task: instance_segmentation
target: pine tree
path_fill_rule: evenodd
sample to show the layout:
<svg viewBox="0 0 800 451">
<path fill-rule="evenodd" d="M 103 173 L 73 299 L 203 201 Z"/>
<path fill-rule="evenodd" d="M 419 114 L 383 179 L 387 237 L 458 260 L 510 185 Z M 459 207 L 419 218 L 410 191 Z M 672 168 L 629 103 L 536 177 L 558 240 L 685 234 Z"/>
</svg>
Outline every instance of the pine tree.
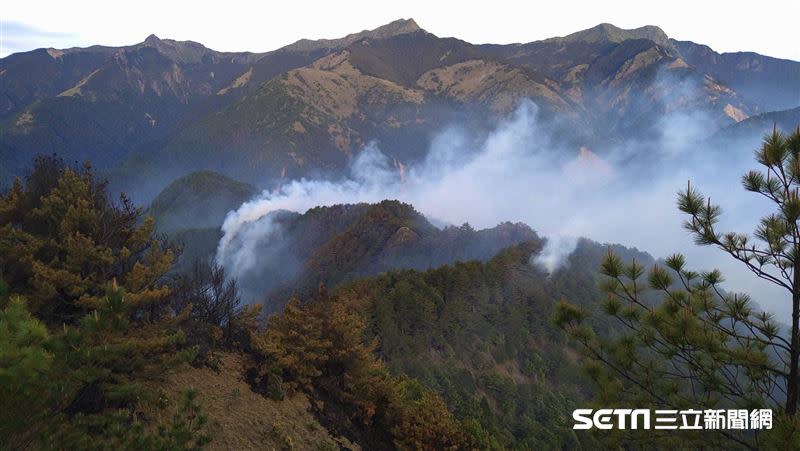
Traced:
<svg viewBox="0 0 800 451">
<path fill-rule="evenodd" d="M 743 264 L 757 276 L 787 290 L 792 306 L 792 325 L 787 339 L 772 315 L 754 308 L 749 295 L 726 292 L 722 286 L 724 279 L 718 270 L 699 272 L 688 269 L 684 256 L 676 253 L 648 271 L 634 260 L 628 265 L 610 251 L 600 268 L 606 279 L 602 287 L 608 295 L 602 307 L 621 327 L 604 337 L 594 333 L 588 313 L 563 301 L 559 306 L 554 320 L 582 346 L 587 358 L 587 373 L 596 383 L 601 404 L 659 408 L 747 409 L 772 408 L 786 414 L 777 420 L 776 430 L 767 435 L 727 430 L 703 434 L 691 433 L 660 435 L 649 430 L 643 441 L 659 441 L 662 446 L 694 443 L 698 446 L 732 446 L 753 449 L 764 445 L 765 439 L 789 448 L 800 444 L 800 425 L 795 418 L 797 401 L 800 297 L 800 237 L 800 198 L 800 129 L 788 137 L 776 131 L 766 137 L 756 159 L 765 167 L 765 173 L 751 171 L 743 177 L 744 188 L 762 195 L 776 205 L 776 213 L 763 218 L 752 239 L 744 234 L 718 232 L 716 228 L 721 212 L 720 207 L 701 195 L 690 185 L 678 197 L 678 208 L 690 216 L 685 225 L 698 244 L 716 246 Z M 627 441 L 637 433 L 625 430 Z"/>
<path fill-rule="evenodd" d="M 722 209 L 704 197 L 689 185 L 686 191 L 680 195 L 678 203 L 680 210 L 691 216 L 684 226 L 695 236 L 696 244 L 716 246 L 744 265 L 758 277 L 786 290 L 790 299 L 792 315 L 789 343 L 784 344 L 770 343 L 779 353 L 788 352 L 788 371 L 784 378 L 786 390 L 785 414 L 793 417 L 797 411 L 800 358 L 800 271 L 796 270 L 800 265 L 800 186 L 800 127 L 788 137 L 776 129 L 764 139 L 763 145 L 756 155 L 757 161 L 764 167 L 763 172 L 753 170 L 744 175 L 742 181 L 746 190 L 762 195 L 775 207 L 776 212 L 762 218 L 754 234 L 754 239 L 744 234 L 719 232 L 716 228 Z"/>
<path fill-rule="evenodd" d="M 43 417 L 47 412 L 47 401 L 51 386 L 53 355 L 48 349 L 48 343 L 51 338 L 47 328 L 27 311 L 24 300 L 15 296 L 0 313 L 0 397 L 3 407 L 0 411 L 0 437 L 5 438 L 0 441 L 0 447 L 23 448 L 29 446 L 37 430 L 30 426 L 43 421 Z"/>
<path fill-rule="evenodd" d="M 32 313 L 49 324 L 75 323 L 103 302 L 106 284 L 114 278 L 129 294 L 129 300 L 135 304 L 139 313 L 149 315 L 158 314 L 158 305 L 170 293 L 163 276 L 170 270 L 174 257 L 172 250 L 164 248 L 159 240 L 154 238 L 154 224 L 152 218 L 141 219 L 141 209 L 134 207 L 123 194 L 118 204 L 112 201 L 106 193 L 106 183 L 96 180 L 89 165 L 80 170 L 68 168 L 56 157 L 44 157 L 36 160 L 33 171 L 24 183 L 17 180 L 11 190 L 0 197 L 0 267 L 11 294 L 25 297 Z"/>
<path fill-rule="evenodd" d="M 292 389 L 311 389 L 315 378 L 322 374 L 321 369 L 327 360 L 331 347 L 331 342 L 324 334 L 322 322 L 318 316 L 309 313 L 306 307 L 301 306 L 298 299 L 292 298 L 287 304 L 284 309 L 283 315 L 274 315 L 270 318 L 268 326 L 263 334 L 254 338 L 253 342 L 256 350 L 267 359 L 268 365 L 282 372 L 282 377 Z"/>
<path fill-rule="evenodd" d="M 286 384 L 295 389 L 338 403 L 358 427 L 379 432 L 379 436 L 389 436 L 393 445 L 400 449 L 470 449 L 469 441 L 459 422 L 455 419 L 439 396 L 412 379 L 392 377 L 384 364 L 375 354 L 376 341 L 366 342 L 366 320 L 350 308 L 352 304 L 336 296 L 329 297 L 321 286 L 316 299 L 303 305 L 295 298 L 286 305 L 283 315 L 273 316 L 263 334 L 253 339 L 256 351 L 261 355 L 260 376 L 266 378 L 277 370 Z"/>
<path fill-rule="evenodd" d="M 190 310 L 174 311 L 169 304 L 170 288 L 166 277 L 173 259 L 172 251 L 154 236 L 152 219 L 141 219 L 141 210 L 132 206 L 123 195 L 117 204 L 107 196 L 105 183 L 95 179 L 88 164 L 81 169 L 68 168 L 57 157 L 38 158 L 30 175 L 0 196 L 0 320 L 0 448 L 83 449 L 197 449 L 207 442 L 204 424 L 193 419 L 202 417 L 195 399 L 191 399 L 177 415 L 162 426 L 140 422 L 137 409 L 151 395 L 146 387 L 159 380 L 170 367 L 191 360 L 196 350 L 185 345 L 183 326 Z"/>
</svg>

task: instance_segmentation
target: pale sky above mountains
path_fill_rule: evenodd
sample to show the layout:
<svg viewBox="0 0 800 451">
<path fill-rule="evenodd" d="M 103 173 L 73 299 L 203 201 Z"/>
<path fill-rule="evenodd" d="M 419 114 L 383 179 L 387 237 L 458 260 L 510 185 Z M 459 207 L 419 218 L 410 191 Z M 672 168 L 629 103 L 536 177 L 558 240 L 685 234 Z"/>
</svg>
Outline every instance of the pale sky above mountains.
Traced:
<svg viewBox="0 0 800 451">
<path fill-rule="evenodd" d="M 561 36 L 605 22 L 624 28 L 634 28 L 645 25 L 659 25 L 670 37 L 707 44 L 717 51 L 753 51 L 770 56 L 800 60 L 800 40 L 796 33 L 796 21 L 800 14 L 800 0 L 763 0 L 756 2 L 677 0 L 666 2 L 651 2 L 626 0 L 565 2 L 495 0 L 488 2 L 413 0 L 386 2 L 355 0 L 280 2 L 243 0 L 222 2 L 143 0 L 124 4 L 98 0 L 60 1 L 30 1 L 8 0 L 0 12 L 0 57 L 41 47 L 60 48 L 98 44 L 117 46 L 142 42 L 151 32 L 162 38 L 197 41 L 215 50 L 261 52 L 275 49 L 300 39 L 336 38 L 366 29 L 371 29 L 400 18 L 414 18 L 420 27 L 439 36 L 460 38 L 472 43 L 499 43 L 528 42 L 555 36 Z"/>
</svg>

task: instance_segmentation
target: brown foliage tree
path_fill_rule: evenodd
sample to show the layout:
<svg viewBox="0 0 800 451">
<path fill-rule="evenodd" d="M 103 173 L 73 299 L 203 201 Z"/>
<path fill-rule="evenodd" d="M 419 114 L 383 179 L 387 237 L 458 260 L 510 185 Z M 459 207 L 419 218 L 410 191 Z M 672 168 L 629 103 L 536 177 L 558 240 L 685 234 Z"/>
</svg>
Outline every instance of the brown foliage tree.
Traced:
<svg viewBox="0 0 800 451">
<path fill-rule="evenodd" d="M 141 219 L 141 209 L 135 208 L 125 196 L 121 195 L 119 203 L 112 202 L 106 191 L 106 183 L 95 178 L 88 164 L 80 169 L 69 168 L 57 157 L 40 157 L 35 162 L 33 170 L 24 182 L 18 179 L 7 193 L 0 195 L 0 271 L 9 286 L 11 294 L 25 296 L 32 313 L 49 324 L 73 323 L 103 303 L 107 283 L 114 279 L 125 289 L 131 302 L 136 306 L 133 313 L 148 316 L 158 313 L 157 303 L 170 293 L 164 277 L 173 263 L 173 252 L 153 236 L 153 222 L 151 218 Z"/>
</svg>

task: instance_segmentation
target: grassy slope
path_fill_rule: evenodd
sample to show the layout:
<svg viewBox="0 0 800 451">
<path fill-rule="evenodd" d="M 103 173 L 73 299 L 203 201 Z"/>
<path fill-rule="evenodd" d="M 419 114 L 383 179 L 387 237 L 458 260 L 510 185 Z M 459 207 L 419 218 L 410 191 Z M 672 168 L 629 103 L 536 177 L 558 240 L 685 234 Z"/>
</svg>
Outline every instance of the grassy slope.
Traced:
<svg viewBox="0 0 800 451">
<path fill-rule="evenodd" d="M 198 398 L 209 418 L 210 431 L 213 438 L 208 450 L 258 450 L 293 449 L 314 450 L 337 449 L 341 446 L 360 451 L 359 446 L 339 437 L 334 437 L 319 423 L 311 412 L 308 397 L 299 393 L 280 401 L 274 401 L 252 391 L 242 376 L 243 356 L 231 353 L 219 353 L 219 371 L 206 367 L 199 368 L 185 367 L 168 375 L 162 389 L 170 400 L 180 399 L 180 394 L 189 388 L 198 391 Z"/>
</svg>

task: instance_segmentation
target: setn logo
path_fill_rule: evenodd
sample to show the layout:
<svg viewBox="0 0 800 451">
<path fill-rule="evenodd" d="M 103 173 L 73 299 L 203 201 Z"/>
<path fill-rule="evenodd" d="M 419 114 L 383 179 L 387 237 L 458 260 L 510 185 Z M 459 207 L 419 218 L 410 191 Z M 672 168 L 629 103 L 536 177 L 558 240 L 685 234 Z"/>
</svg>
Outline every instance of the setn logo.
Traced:
<svg viewBox="0 0 800 451">
<path fill-rule="evenodd" d="M 593 409 L 577 409 L 573 411 L 573 418 L 576 422 L 572 429 L 579 429 L 583 430 L 595 427 L 599 429 L 639 429 L 640 427 L 644 429 L 650 429 L 650 409 L 599 409 L 592 415 Z"/>
<path fill-rule="evenodd" d="M 654 429 L 684 429 L 695 430 L 708 429 L 712 430 L 727 429 L 736 429 L 740 430 L 751 429 L 771 429 L 773 424 L 773 413 L 771 409 L 707 409 L 703 410 L 697 409 L 658 409 L 654 411 L 647 409 L 599 409 L 595 411 L 591 409 L 575 409 L 572 415 L 576 423 L 572 429 L 585 430 L 595 428 L 604 430 L 615 429 L 651 429 L 651 418 L 654 424 Z"/>
</svg>

